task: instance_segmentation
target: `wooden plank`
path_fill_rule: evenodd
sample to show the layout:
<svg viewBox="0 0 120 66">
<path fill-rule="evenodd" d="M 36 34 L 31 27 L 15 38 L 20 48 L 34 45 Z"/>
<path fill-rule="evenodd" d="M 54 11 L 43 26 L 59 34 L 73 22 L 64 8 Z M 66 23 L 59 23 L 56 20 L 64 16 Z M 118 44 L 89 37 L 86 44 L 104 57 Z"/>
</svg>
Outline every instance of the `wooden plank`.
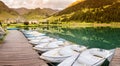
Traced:
<svg viewBox="0 0 120 66">
<path fill-rule="evenodd" d="M 2 43 L 4 44 L 0 44 L 0 66 L 48 66 L 46 63 L 46 62 L 39 58 L 39 56 L 36 51 L 32 49 L 32 47 L 28 42 L 27 40 L 22 33 L 16 30 L 10 30 L 7 36 L 6 37 L 4 42 Z"/>
<path fill-rule="evenodd" d="M 110 66 L 120 66 L 120 48 L 116 48 L 115 53 L 110 63 Z"/>
</svg>

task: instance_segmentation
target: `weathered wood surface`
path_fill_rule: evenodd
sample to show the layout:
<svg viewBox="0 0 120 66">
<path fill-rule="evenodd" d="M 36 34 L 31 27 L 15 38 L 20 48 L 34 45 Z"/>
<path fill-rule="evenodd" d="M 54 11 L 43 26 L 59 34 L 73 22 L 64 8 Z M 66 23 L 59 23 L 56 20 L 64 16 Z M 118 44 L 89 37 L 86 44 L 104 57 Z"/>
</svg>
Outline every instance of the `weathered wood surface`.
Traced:
<svg viewBox="0 0 120 66">
<path fill-rule="evenodd" d="M 115 51 L 115 53 L 110 63 L 110 66 L 120 66 L 120 48 L 117 48 Z"/>
<path fill-rule="evenodd" d="M 47 66 L 46 62 L 45 62 L 39 58 L 39 55 L 33 50 L 31 45 L 29 44 L 27 40 L 22 33 L 16 30 L 10 30 L 8 34 L 5 39 L 5 41 L 1 44 L 0 45 L 0 66 Z"/>
</svg>

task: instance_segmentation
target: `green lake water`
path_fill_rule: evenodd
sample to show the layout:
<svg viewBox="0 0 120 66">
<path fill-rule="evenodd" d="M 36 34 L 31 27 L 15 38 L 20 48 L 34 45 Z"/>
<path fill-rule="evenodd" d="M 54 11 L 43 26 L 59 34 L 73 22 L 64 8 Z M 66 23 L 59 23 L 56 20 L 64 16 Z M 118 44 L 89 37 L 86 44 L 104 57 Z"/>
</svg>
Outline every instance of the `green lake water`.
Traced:
<svg viewBox="0 0 120 66">
<path fill-rule="evenodd" d="M 41 32 L 43 32 L 49 35 L 50 36 L 59 37 L 67 40 L 74 43 L 81 45 L 87 46 L 89 48 L 99 48 L 108 49 L 112 49 L 118 47 L 120 47 L 120 28 L 104 27 L 75 27 L 77 28 L 73 27 L 69 27 L 55 26 L 39 26 L 41 27 L 26 28 L 27 29 L 37 30 Z"/>
<path fill-rule="evenodd" d="M 41 26 L 37 27 L 24 27 L 24 29 L 31 30 L 36 30 L 40 32 L 46 33 L 48 35 L 52 37 L 58 38 L 62 38 L 68 41 L 75 43 L 75 44 L 87 46 L 89 48 L 96 48 L 109 49 L 113 49 L 119 47 L 120 47 L 120 28 L 118 27 L 99 27 L 101 26 L 97 27 L 73 27 L 57 26 Z M 101 65 L 104 66 L 109 66 L 109 62 L 107 60 Z M 57 64 L 53 64 L 56 66 L 57 66 Z"/>
</svg>

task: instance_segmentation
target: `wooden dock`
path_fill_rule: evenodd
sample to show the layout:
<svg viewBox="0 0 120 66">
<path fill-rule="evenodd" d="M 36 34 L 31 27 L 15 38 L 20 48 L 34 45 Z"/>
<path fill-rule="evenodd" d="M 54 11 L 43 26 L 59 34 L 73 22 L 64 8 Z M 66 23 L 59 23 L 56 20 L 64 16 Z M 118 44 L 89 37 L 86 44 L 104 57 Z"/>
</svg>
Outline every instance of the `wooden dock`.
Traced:
<svg viewBox="0 0 120 66">
<path fill-rule="evenodd" d="M 120 66 L 120 48 L 117 48 L 115 51 L 115 53 L 111 61 L 109 66 Z"/>
<path fill-rule="evenodd" d="M 48 66 L 45 61 L 41 60 L 39 57 L 39 56 L 36 51 L 32 49 L 32 47 L 28 42 L 27 40 L 22 33 L 16 30 L 10 30 L 6 37 L 4 42 L 1 44 L 0 45 L 0 66 Z"/>
</svg>

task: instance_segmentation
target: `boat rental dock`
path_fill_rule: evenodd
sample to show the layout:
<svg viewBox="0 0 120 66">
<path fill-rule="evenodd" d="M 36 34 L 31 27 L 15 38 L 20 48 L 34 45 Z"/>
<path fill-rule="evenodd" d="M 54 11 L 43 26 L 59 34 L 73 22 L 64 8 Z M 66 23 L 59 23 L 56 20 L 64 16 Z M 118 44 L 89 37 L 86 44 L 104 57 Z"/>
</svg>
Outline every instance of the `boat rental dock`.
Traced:
<svg viewBox="0 0 120 66">
<path fill-rule="evenodd" d="M 9 32 L 5 38 L 4 42 L 1 44 L 0 45 L 0 66 L 48 66 L 46 62 L 44 60 L 40 59 L 38 53 L 34 50 L 33 49 L 32 45 L 28 43 L 28 41 L 25 37 L 20 31 L 14 30 L 10 30 L 7 32 Z M 112 59 L 112 61 L 111 61 L 109 66 L 120 66 L 120 48 L 117 48 L 115 51 L 115 53 Z"/>
<path fill-rule="evenodd" d="M 9 30 L 9 32 L 6 37 L 3 43 L 1 44 L 0 45 L 0 66 L 48 66 L 46 62 L 39 58 L 39 56 L 36 51 L 32 49 L 32 45 L 29 44 L 27 40 L 21 32 L 16 30 Z"/>
</svg>

